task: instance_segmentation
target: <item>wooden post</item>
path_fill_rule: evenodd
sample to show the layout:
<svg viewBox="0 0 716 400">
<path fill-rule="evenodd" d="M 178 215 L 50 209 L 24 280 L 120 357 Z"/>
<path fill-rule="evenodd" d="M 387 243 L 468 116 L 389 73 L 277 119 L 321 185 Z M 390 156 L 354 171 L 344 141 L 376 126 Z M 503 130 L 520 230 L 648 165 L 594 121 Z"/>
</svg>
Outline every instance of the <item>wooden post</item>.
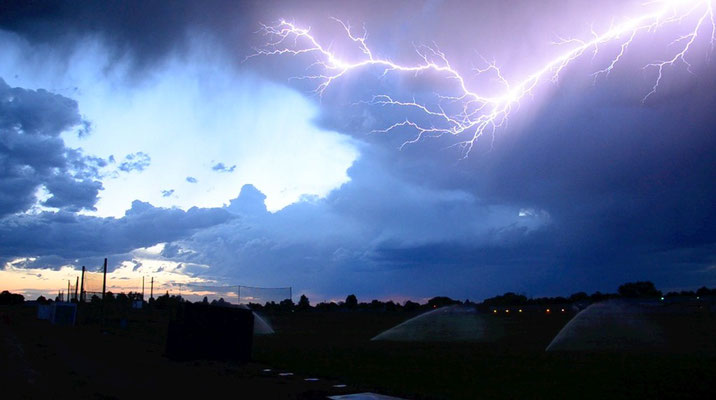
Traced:
<svg viewBox="0 0 716 400">
<path fill-rule="evenodd" d="M 106 282 L 107 264 L 107 258 L 104 258 L 103 278 L 103 284 L 102 295 L 102 299 L 104 299 L 106 290 Z"/>
<path fill-rule="evenodd" d="M 79 301 L 81 302 L 85 300 L 84 287 L 84 280 L 85 270 L 85 266 L 82 266 L 81 280 L 80 287 L 80 297 Z"/>
</svg>

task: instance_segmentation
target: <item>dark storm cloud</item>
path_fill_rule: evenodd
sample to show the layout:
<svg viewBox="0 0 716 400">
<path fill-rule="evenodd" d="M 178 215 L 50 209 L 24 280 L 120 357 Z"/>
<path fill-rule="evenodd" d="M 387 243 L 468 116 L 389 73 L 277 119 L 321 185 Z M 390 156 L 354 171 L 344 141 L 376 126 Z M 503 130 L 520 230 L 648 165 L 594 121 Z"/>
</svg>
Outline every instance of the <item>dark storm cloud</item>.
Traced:
<svg viewBox="0 0 716 400">
<path fill-rule="evenodd" d="M 36 91 L 19 88 L 12 88 L 0 79 L 0 99 L 2 99 L 2 112 L 0 120 L 0 127 L 3 131 L 15 130 L 27 135 L 57 137 L 61 133 L 81 123 L 77 104 L 74 100 L 40 89 Z"/>
<path fill-rule="evenodd" d="M 80 131 L 85 129 L 75 101 L 40 89 L 36 91 L 10 87 L 0 78 L 0 166 L 0 216 L 25 211 L 36 203 L 35 191 L 42 185 L 51 195 L 43 204 L 69 211 L 93 208 L 102 185 L 98 178 L 100 168 L 107 164 L 100 158 L 84 155 L 80 149 L 67 148 L 59 135 L 63 132 L 79 127 Z"/>
<path fill-rule="evenodd" d="M 329 296 L 359 289 L 378 296 L 389 284 L 376 283 L 376 274 L 391 274 L 396 279 L 428 264 L 438 270 L 453 262 L 447 259 L 440 264 L 431 263 L 434 259 L 421 260 L 418 248 L 440 245 L 446 249 L 451 247 L 474 250 L 482 246 L 515 246 L 526 241 L 547 223 L 549 219 L 519 218 L 518 208 L 484 204 L 469 194 L 458 190 L 447 191 L 400 181 L 379 162 L 382 155 L 368 152 L 349 170 L 351 181 L 324 199 L 313 199 L 294 204 L 274 213 L 266 212 L 265 196 L 252 185 L 244 185 L 239 196 L 225 208 L 241 218 L 196 233 L 190 238 L 167 246 L 163 255 L 176 261 L 211 265 L 211 269 L 201 273 L 226 279 L 240 279 L 247 284 L 266 285 L 279 282 L 289 282 L 298 287 L 309 287 L 314 291 Z M 411 293 L 430 294 L 417 286 Z M 406 255 L 397 252 L 413 253 L 412 261 L 406 260 Z M 410 287 L 401 286 L 400 291 L 411 291 Z M 480 259 L 477 250 L 471 259 Z"/>
<path fill-rule="evenodd" d="M 41 204 L 49 207 L 53 207 L 62 209 L 66 211 L 76 212 L 83 209 L 94 210 L 98 192 L 102 189 L 102 183 L 98 181 L 88 179 L 82 180 L 77 180 L 66 175 L 64 176 L 56 176 L 46 182 L 44 187 L 53 195 Z"/>
<path fill-rule="evenodd" d="M 503 265 L 506 274 L 531 268 L 544 271 L 544 287 L 556 288 L 553 281 L 561 281 L 564 290 L 577 281 L 587 290 L 616 287 L 623 280 L 653 279 L 663 285 L 696 285 L 716 282 L 714 276 L 693 274 L 716 262 L 713 250 L 716 240 L 716 191 L 715 136 L 716 66 L 699 64 L 699 72 L 690 76 L 680 64 L 669 70 L 670 84 L 664 84 L 645 102 L 640 101 L 651 88 L 654 76 L 641 68 L 639 55 L 647 55 L 646 62 L 653 61 L 652 47 L 636 49 L 608 78 L 594 82 L 590 76 L 600 61 L 586 57 L 562 73 L 558 84 L 547 83 L 545 93 L 522 103 L 519 111 L 512 114 L 509 126 L 498 129 L 494 138 L 484 135 L 467 159 L 461 160 L 460 148 L 453 146 L 467 136 L 428 138 L 404 147 L 379 163 L 402 181 L 427 187 L 466 191 L 487 204 L 535 208 L 551 215 L 550 229 L 543 229 L 510 244 L 429 243 L 406 246 L 384 243 L 371 252 L 387 266 L 452 265 L 468 269 L 473 265 Z M 402 81 L 358 72 L 358 78 L 338 81 L 322 95 L 320 126 L 349 134 L 373 147 L 396 149 L 416 136 L 414 131 L 399 129 L 387 134 L 365 134 L 403 120 L 420 118 L 419 113 L 393 107 L 378 107 L 359 102 L 377 93 L 388 93 L 396 99 L 409 100 L 422 94 L 420 87 L 401 86 Z M 444 37 L 457 26 L 467 33 L 474 29 L 460 24 L 444 25 L 426 25 L 426 36 Z M 461 41 L 438 41 L 449 57 L 465 44 Z M 371 195 L 354 193 L 359 202 L 370 203 Z M 349 194 L 351 186 L 347 184 L 335 194 Z M 510 39 L 522 43 L 521 39 L 506 35 L 496 40 Z M 394 190 L 380 199 L 391 202 Z M 440 215 L 438 209 L 425 212 Z M 398 202 L 394 210 L 402 212 Z"/>
<path fill-rule="evenodd" d="M 370 145 L 349 172 L 350 181 L 321 201 L 296 204 L 274 214 L 262 213 L 263 197 L 248 189 L 228 209 L 250 217 L 200 232 L 182 245 L 199 252 L 184 254 L 191 261 L 211 264 L 215 273 L 251 279 L 279 276 L 330 295 L 354 289 L 377 295 L 394 289 L 428 296 L 436 292 L 434 274 L 439 273 L 441 287 L 460 296 L 488 296 L 515 289 L 534 295 L 568 294 L 577 290 L 614 290 L 623 281 L 651 279 L 664 288 L 691 287 L 716 282 L 708 271 L 716 260 L 716 210 L 711 206 L 716 198 L 715 138 L 712 134 L 716 119 L 711 111 L 716 107 L 716 73 L 702 77 L 689 91 L 667 92 L 656 104 L 643 104 L 624 90 L 625 83 L 619 76 L 598 86 L 559 87 L 542 106 L 544 111 L 525 122 L 517 120 L 494 139 L 481 140 L 468 159 L 456 161 L 460 154 L 447 147 L 460 138 L 427 139 L 399 150 L 400 135 L 362 135 L 362 109 L 333 108 L 330 101 L 324 102 L 324 126 L 349 133 Z M 400 116 L 372 111 L 373 124 L 386 126 Z M 518 209 L 527 218 L 550 217 L 531 226 L 514 222 Z M 394 281 L 389 286 L 380 282 L 385 276 Z M 243 213 L 234 206 L 244 202 Z"/>
<path fill-rule="evenodd" d="M 619 81 L 591 91 L 590 97 L 568 92 L 558 93 L 550 105 L 556 112 L 537 116 L 530 133 L 520 137 L 489 171 L 487 188 L 493 197 L 501 199 L 520 199 L 531 202 L 549 211 L 558 224 L 564 238 L 573 244 L 571 255 L 586 262 L 630 256 L 635 253 L 650 252 L 657 258 L 659 251 L 708 245 L 716 242 L 716 211 L 710 206 L 716 198 L 716 187 L 707 183 L 716 180 L 716 170 L 713 159 L 716 141 L 712 133 L 716 118 L 709 110 L 716 106 L 716 74 L 701 78 L 701 87 L 685 95 L 664 99 L 659 105 L 626 107 L 614 104 L 610 98 Z"/>
<path fill-rule="evenodd" d="M 137 152 L 126 156 L 123 161 L 118 167 L 118 169 L 124 172 L 137 171 L 142 171 L 146 168 L 151 164 L 151 157 L 145 153 L 141 152 Z"/>
<path fill-rule="evenodd" d="M 0 4 L 0 29 L 15 32 L 38 44 L 50 44 L 54 50 L 65 49 L 69 51 L 79 37 L 99 37 L 110 46 L 110 50 L 117 58 L 129 55 L 136 69 L 140 71 L 173 52 L 184 50 L 191 32 L 200 31 L 211 33 L 222 32 L 224 37 L 235 37 L 233 33 L 248 34 L 256 29 L 257 25 L 248 26 L 245 15 L 256 6 L 252 3 L 229 1 L 216 1 L 200 2 L 185 0 L 168 3 L 161 1 L 73 1 L 51 0 L 41 2 L 7 1 Z"/>
<path fill-rule="evenodd" d="M 235 217 L 221 209 L 204 209 L 192 208 L 188 210 L 157 208 L 148 203 L 134 201 L 131 208 L 120 218 L 106 218 L 78 215 L 66 212 L 51 213 L 47 212 L 34 215 L 16 215 L 6 217 L 0 221 L 0 255 L 6 258 L 32 256 L 56 256 L 66 259 L 125 253 L 140 247 L 149 247 L 161 242 L 172 241 L 187 237 L 198 230 L 226 222 Z"/>
<path fill-rule="evenodd" d="M 440 289 L 462 296 L 493 295 L 501 291 L 522 289 L 536 295 L 563 294 L 577 290 L 612 290 L 625 280 L 654 279 L 659 286 L 716 284 L 708 268 L 716 262 L 716 168 L 713 155 L 716 151 L 716 90 L 714 65 L 641 103 L 651 84 L 649 72 L 628 57 L 609 77 L 594 84 L 590 75 L 599 62 L 586 56 L 533 101 L 528 99 L 494 138 L 483 136 L 466 160 L 454 145 L 465 136 L 432 138 L 397 149 L 415 135 L 407 129 L 381 135 L 368 133 L 414 116 L 399 109 L 359 103 L 386 91 L 402 101 L 434 92 L 433 80 L 416 82 L 391 74 L 379 78 L 371 71 L 336 81 L 317 104 L 321 112 L 315 121 L 321 127 L 351 135 L 365 146 L 361 160 L 349 172 L 352 181 L 333 191 L 325 200 L 301 202 L 273 214 L 266 212 L 263 193 L 248 185 L 227 209 L 241 218 L 161 238 L 178 242 L 166 246 L 162 256 L 212 265 L 212 273 L 273 284 L 279 276 L 291 284 L 313 286 L 329 295 L 361 290 L 377 294 L 393 290 L 432 296 Z M 547 4 L 548 13 L 537 14 L 532 3 L 512 13 L 512 3 L 468 4 L 440 8 L 439 2 L 413 3 L 324 3 L 317 5 L 278 3 L 255 5 L 232 2 L 135 2 L 7 2 L 0 6 L 0 25 L 37 43 L 70 44 L 73 37 L 100 34 L 118 55 L 131 54 L 140 68 L 182 49 L 192 30 L 211 33 L 243 60 L 258 24 L 284 17 L 313 26 L 313 32 L 339 34 L 322 26 L 333 15 L 358 24 L 365 21 L 377 54 L 414 61 L 413 43 L 437 43 L 464 72 L 479 61 L 472 49 L 495 58 L 518 77 L 532 67 L 536 49 L 555 38 L 552 27 L 563 18 L 561 2 Z M 41 106 L 23 107 L 5 104 L 10 125 L 3 125 L 0 157 L 13 168 L 0 181 L 0 215 L 27 209 L 34 201 L 34 190 L 42 183 L 58 182 L 49 201 L 72 209 L 92 207 L 92 176 L 49 179 L 46 172 L 65 166 L 70 155 L 56 132 L 81 124 L 73 101 L 39 91 L 30 93 Z M 253 58 L 242 66 L 282 82 L 304 71 L 313 58 Z M 105 220 L 73 216 L 72 223 L 43 214 L 12 219 L 14 225 L 27 220 L 51 230 L 69 224 L 81 232 Z M 550 217 L 533 225 L 514 222 L 515 213 L 524 208 Z M 157 241 L 122 238 L 117 232 L 118 252 Z M 291 84 L 309 96 L 316 82 L 293 80 Z M 42 254 L 73 252 L 48 243 Z M 570 7 L 601 7 L 604 2 L 571 3 Z M 28 128 L 23 137 L 13 130 L 18 120 Z M 580 25 L 589 36 L 588 18 L 567 25 Z M 80 164 L 92 164 L 81 154 L 75 157 Z M 651 50 L 635 46 L 629 55 Z M 213 169 L 226 172 L 227 166 L 218 162 Z M 96 238 L 88 234 L 87 243 L 94 246 Z M 677 66 L 672 75 L 685 72 Z"/>
<path fill-rule="evenodd" d="M 234 171 L 236 167 L 236 165 L 232 165 L 231 167 L 228 167 L 221 162 L 215 164 L 212 168 L 213 171 L 230 173 Z"/>
</svg>

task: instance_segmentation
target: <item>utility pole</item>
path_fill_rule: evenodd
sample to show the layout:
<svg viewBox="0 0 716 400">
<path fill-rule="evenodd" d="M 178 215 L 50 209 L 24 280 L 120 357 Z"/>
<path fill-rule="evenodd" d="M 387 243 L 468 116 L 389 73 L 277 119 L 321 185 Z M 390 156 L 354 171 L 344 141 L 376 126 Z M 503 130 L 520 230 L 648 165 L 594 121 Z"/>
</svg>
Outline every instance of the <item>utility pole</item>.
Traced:
<svg viewBox="0 0 716 400">
<path fill-rule="evenodd" d="M 142 301 L 144 301 L 145 289 L 145 278 L 143 275 L 142 280 L 142 298 L 141 296 Z"/>
<path fill-rule="evenodd" d="M 153 280 L 154 282 L 153 276 L 151 280 L 150 293 L 150 299 L 153 299 Z"/>
<path fill-rule="evenodd" d="M 70 300 L 69 295 L 70 297 L 70 280 L 68 280 L 67 293 L 67 297 L 66 301 L 69 302 Z"/>
<path fill-rule="evenodd" d="M 82 266 L 81 280 L 80 287 L 80 297 L 79 301 L 81 302 L 85 300 L 84 287 L 84 282 L 85 266 Z"/>
<path fill-rule="evenodd" d="M 107 264 L 107 258 L 104 258 L 103 278 L 103 284 L 102 295 L 102 299 L 104 300 L 106 289 L 106 284 Z"/>
<path fill-rule="evenodd" d="M 76 283 L 75 288 L 74 297 L 77 302 L 79 302 L 78 292 L 79 284 L 79 277 L 76 277 Z"/>
</svg>

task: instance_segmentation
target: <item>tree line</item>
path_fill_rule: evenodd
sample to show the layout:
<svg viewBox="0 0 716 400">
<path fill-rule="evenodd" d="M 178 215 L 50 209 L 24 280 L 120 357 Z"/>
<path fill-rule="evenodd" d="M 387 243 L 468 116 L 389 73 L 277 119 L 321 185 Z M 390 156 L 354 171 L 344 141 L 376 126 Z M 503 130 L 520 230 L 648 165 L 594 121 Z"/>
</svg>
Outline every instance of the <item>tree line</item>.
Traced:
<svg viewBox="0 0 716 400">
<path fill-rule="evenodd" d="M 598 291 L 591 294 L 579 292 L 566 296 L 529 298 L 524 294 L 509 292 L 486 299 L 481 302 L 462 301 L 443 296 L 433 297 L 423 304 L 409 300 L 402 303 L 390 300 L 382 301 L 375 299 L 369 302 L 359 302 L 354 294 L 347 295 L 345 301 L 331 302 L 322 302 L 312 305 L 306 295 L 302 294 L 296 304 L 290 298 L 279 302 L 268 302 L 264 304 L 248 303 L 251 309 L 270 312 L 277 311 L 383 311 L 390 312 L 423 310 L 458 304 L 492 307 L 562 304 L 591 303 L 614 298 L 659 298 L 663 299 L 684 298 L 698 298 L 708 296 L 716 296 L 716 288 L 712 289 L 702 287 L 695 291 L 673 291 L 663 294 L 651 281 L 637 281 L 620 285 L 616 293 L 602 293 Z M 114 294 L 108 291 L 103 299 L 93 294 L 89 302 L 95 304 L 101 303 L 113 305 L 120 308 L 130 308 L 133 302 L 142 300 L 141 293 L 134 292 Z M 156 308 L 171 308 L 187 301 L 179 295 L 170 295 L 168 292 L 162 295 L 144 302 Z M 6 290 L 0 293 L 0 305 L 22 304 L 25 300 L 23 295 L 10 293 Z M 209 302 L 205 296 L 200 302 L 220 306 L 231 305 L 222 298 Z M 40 296 L 35 300 L 39 303 L 48 303 L 52 301 Z"/>
</svg>

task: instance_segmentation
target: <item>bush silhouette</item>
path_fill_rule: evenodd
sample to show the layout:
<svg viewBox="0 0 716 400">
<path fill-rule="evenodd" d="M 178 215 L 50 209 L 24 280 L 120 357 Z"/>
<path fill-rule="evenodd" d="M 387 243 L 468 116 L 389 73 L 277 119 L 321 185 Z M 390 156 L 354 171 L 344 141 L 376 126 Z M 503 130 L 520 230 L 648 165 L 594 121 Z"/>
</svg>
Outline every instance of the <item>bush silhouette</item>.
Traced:
<svg viewBox="0 0 716 400">
<path fill-rule="evenodd" d="M 652 282 L 648 281 L 640 281 L 636 282 L 625 283 L 618 288 L 618 293 L 623 297 L 631 298 L 650 297 L 657 297 L 661 296 L 661 291 L 657 290 Z"/>
</svg>

